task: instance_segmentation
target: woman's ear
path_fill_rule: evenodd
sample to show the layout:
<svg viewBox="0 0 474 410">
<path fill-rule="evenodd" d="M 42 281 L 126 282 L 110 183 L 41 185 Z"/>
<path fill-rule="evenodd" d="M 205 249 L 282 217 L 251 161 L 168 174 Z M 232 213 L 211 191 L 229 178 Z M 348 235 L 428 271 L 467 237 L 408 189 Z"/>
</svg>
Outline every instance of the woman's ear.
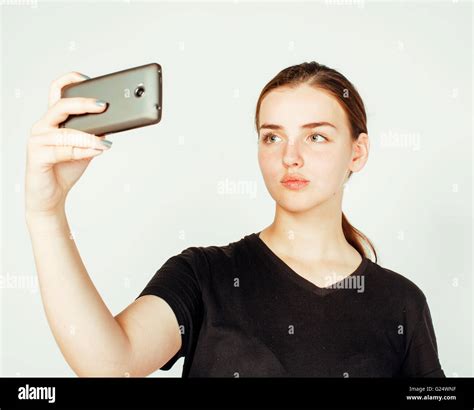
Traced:
<svg viewBox="0 0 474 410">
<path fill-rule="evenodd" d="M 370 148 L 370 143 L 369 138 L 367 133 L 360 133 L 357 139 L 352 142 L 352 155 L 351 160 L 349 166 L 350 171 L 357 172 L 361 170 L 365 165 L 368 159 L 369 152 Z"/>
</svg>

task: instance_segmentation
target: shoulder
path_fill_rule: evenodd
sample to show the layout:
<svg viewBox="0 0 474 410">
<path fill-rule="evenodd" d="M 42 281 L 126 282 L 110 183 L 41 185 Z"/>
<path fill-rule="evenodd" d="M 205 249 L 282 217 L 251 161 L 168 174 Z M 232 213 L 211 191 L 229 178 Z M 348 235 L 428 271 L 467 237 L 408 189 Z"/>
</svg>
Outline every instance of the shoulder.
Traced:
<svg viewBox="0 0 474 410">
<path fill-rule="evenodd" d="M 414 312 L 421 312 L 424 308 L 427 302 L 426 296 L 422 290 L 414 280 L 410 279 L 404 274 L 380 265 L 380 264 L 369 260 L 369 264 L 368 269 L 370 273 L 366 280 L 371 282 L 369 288 L 376 292 L 382 300 L 393 305 L 403 305 L 404 308 Z"/>
<path fill-rule="evenodd" d="M 248 251 L 247 253 L 248 239 L 249 235 L 246 236 L 235 241 L 220 245 L 215 245 L 202 247 L 198 247 L 198 251 L 207 257 L 210 262 L 218 263 L 219 262 L 223 263 L 228 262 L 235 262 L 247 257 Z"/>
<path fill-rule="evenodd" d="M 242 265 L 248 263 L 247 240 L 249 235 L 235 241 L 220 245 L 199 246 L 193 245 L 182 250 L 179 254 L 175 255 L 171 258 L 174 262 L 184 264 L 196 271 L 199 271 L 201 275 L 208 273 L 219 268 Z"/>
</svg>

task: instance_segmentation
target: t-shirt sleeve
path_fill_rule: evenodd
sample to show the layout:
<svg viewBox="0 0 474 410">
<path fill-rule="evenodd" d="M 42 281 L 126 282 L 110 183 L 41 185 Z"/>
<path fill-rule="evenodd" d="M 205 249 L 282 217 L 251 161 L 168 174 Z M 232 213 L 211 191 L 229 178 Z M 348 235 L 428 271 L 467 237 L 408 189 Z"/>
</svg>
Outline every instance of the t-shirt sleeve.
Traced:
<svg viewBox="0 0 474 410">
<path fill-rule="evenodd" d="M 190 353 L 194 348 L 201 325 L 203 311 L 201 290 L 199 280 L 199 276 L 206 267 L 204 257 L 200 248 L 196 247 L 191 247 L 184 250 L 179 254 L 170 257 L 154 275 L 143 290 L 136 299 L 145 295 L 155 295 L 161 297 L 168 303 L 175 314 L 179 325 L 182 339 L 182 345 L 180 350 L 165 364 L 161 368 L 161 370 L 169 370 L 181 356 L 189 357 Z"/>
<path fill-rule="evenodd" d="M 446 377 L 439 361 L 437 342 L 431 316 L 430 310 L 425 297 L 424 302 L 421 312 L 421 316 L 416 322 L 408 342 L 406 354 L 403 363 L 401 373 L 403 377 Z"/>
</svg>

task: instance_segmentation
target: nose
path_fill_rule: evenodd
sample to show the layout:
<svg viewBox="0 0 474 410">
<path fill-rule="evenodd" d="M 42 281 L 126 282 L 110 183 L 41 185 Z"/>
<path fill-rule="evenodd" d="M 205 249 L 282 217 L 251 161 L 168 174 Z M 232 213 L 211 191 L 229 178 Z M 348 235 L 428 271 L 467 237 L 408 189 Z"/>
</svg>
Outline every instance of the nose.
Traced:
<svg viewBox="0 0 474 410">
<path fill-rule="evenodd" d="M 304 163 L 303 162 L 298 145 L 298 144 L 293 141 L 295 140 L 290 140 L 286 145 L 284 151 L 282 161 L 284 165 L 288 167 L 296 166 L 300 166 Z"/>
</svg>

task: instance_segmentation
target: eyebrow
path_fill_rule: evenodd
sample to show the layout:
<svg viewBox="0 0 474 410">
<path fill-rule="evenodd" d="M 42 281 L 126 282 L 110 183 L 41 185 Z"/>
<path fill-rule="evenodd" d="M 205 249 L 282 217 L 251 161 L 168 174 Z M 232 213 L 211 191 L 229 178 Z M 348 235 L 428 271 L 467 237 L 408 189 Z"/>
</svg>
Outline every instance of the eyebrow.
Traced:
<svg viewBox="0 0 474 410">
<path fill-rule="evenodd" d="M 311 129 L 323 126 L 328 126 L 332 127 L 337 130 L 337 128 L 332 124 L 328 122 L 324 121 L 322 122 L 315 122 L 302 125 L 300 128 L 305 129 Z M 265 123 L 260 126 L 259 130 L 264 129 L 268 129 L 279 130 L 284 129 L 284 127 L 280 125 L 274 124 L 269 124 Z"/>
</svg>

